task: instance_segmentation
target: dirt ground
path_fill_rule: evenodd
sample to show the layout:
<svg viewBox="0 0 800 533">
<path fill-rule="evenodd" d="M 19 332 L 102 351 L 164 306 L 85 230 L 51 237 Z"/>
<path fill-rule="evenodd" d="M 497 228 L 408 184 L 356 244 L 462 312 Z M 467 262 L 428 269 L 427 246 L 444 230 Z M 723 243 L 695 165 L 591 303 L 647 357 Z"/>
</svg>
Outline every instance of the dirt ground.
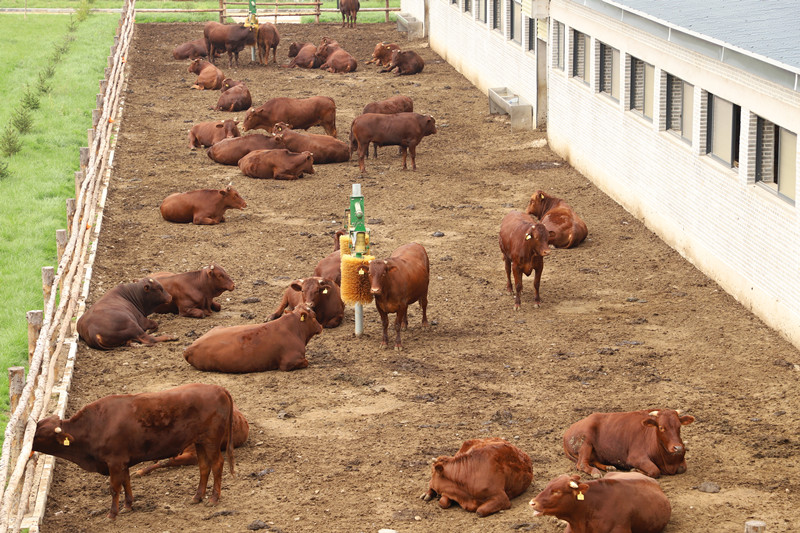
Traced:
<svg viewBox="0 0 800 533">
<path fill-rule="evenodd" d="M 361 177 L 355 156 L 349 163 L 316 166 L 316 173 L 296 181 L 254 180 L 187 147 L 186 132 L 194 122 L 243 115 L 209 111 L 219 93 L 189 90 L 195 78 L 170 53 L 175 45 L 201 36 L 201 24 L 138 24 L 129 58 L 130 78 L 89 303 L 114 286 L 159 271 L 185 272 L 216 262 L 229 272 L 237 288 L 221 297 L 222 311 L 202 320 L 155 314 L 161 332 L 181 337 L 178 342 L 100 352 L 81 344 L 68 414 L 104 395 L 160 390 L 191 381 L 226 386 L 251 424 L 249 443 L 235 451 L 237 476 L 225 475 L 218 507 L 190 504 L 198 479 L 197 467 L 163 470 L 133 481 L 134 511 L 108 521 L 108 479 L 59 460 L 43 531 L 200 531 L 375 532 L 384 527 L 403 532 L 514 531 L 559 532 L 564 526 L 549 518 L 534 518 L 527 502 L 552 478 L 575 468 L 562 452 L 563 430 L 591 412 L 676 407 L 697 418 L 682 430 L 687 447 L 688 472 L 660 479 L 674 509 L 667 533 L 742 532 L 746 519 L 765 519 L 768 533 L 796 531 L 800 522 L 799 352 L 548 149 L 543 131 L 511 132 L 507 117 L 488 115 L 488 98 L 420 41 L 408 41 L 390 24 L 360 25 L 354 30 L 332 25 L 280 25 L 279 63 L 287 63 L 288 43 L 334 37 L 360 61 L 356 73 L 340 74 L 251 64 L 245 51 L 241 68 L 222 70 L 249 85 L 256 106 L 275 96 L 331 95 L 337 104 L 339 139 L 347 140 L 350 123 L 366 103 L 400 93 L 412 97 L 416 111 L 434 115 L 440 130 L 419 144 L 416 172 L 403 171 L 394 148 L 383 148 Z M 212 327 L 260 322 L 273 311 L 290 279 L 307 275 L 333 249 L 332 233 L 341 226 L 352 183 L 362 184 L 374 255 L 381 258 L 412 240 L 425 245 L 431 261 L 429 329 L 421 329 L 419 306 L 412 305 L 402 352 L 380 349 L 380 322 L 374 305 L 365 306 L 366 334 L 355 338 L 352 306 L 346 309 L 345 323 L 310 340 L 307 370 L 231 375 L 198 372 L 182 359 L 183 348 Z M 418 497 L 427 489 L 433 457 L 454 454 L 466 438 L 502 436 L 532 456 L 534 483 L 505 511 L 482 519 L 457 507 L 443 509 Z M 512 209 L 523 209 L 537 188 L 567 200 L 589 224 L 589 239 L 573 250 L 555 250 L 545 259 L 540 310 L 533 307 L 532 278 L 526 278 L 521 311 L 513 312 L 513 298 L 505 293 L 505 275 L 497 238 L 501 218 Z M 167 194 L 201 188 L 220 188 L 232 182 L 249 204 L 245 211 L 229 211 L 226 223 L 215 226 L 173 225 L 161 219 L 158 207 Z M 424 72 L 412 77 L 396 77 L 364 64 L 378 41 L 392 41 L 419 52 L 426 61 Z M 704 481 L 720 486 L 716 493 L 697 490 Z"/>
</svg>

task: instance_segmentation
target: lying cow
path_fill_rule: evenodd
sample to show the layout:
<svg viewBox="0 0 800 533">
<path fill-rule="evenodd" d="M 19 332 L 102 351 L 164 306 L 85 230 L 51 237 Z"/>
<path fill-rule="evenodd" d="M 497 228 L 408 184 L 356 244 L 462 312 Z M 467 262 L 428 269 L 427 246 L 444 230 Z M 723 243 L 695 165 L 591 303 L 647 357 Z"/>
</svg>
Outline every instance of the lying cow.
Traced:
<svg viewBox="0 0 800 533">
<path fill-rule="evenodd" d="M 585 223 L 564 200 L 549 195 L 539 189 L 530 199 L 526 212 L 531 215 L 536 216 L 545 226 L 549 233 L 548 243 L 557 248 L 570 248 L 579 244 L 586 238 L 588 231 Z"/>
<path fill-rule="evenodd" d="M 511 274 L 513 270 L 515 289 L 515 302 L 514 309 L 518 310 L 521 304 L 522 274 L 529 276 L 535 270 L 534 285 L 535 294 L 534 305 L 537 309 L 541 302 L 539 291 L 541 277 L 543 269 L 543 257 L 549 254 L 548 239 L 548 233 L 544 225 L 535 221 L 527 214 L 517 211 L 511 211 L 502 219 L 499 237 L 499 244 L 504 260 L 507 279 L 507 292 L 512 295 Z"/>
<path fill-rule="evenodd" d="M 213 160 L 218 163 L 228 165 L 237 165 L 240 159 L 251 152 L 257 150 L 285 148 L 282 140 L 276 139 L 273 134 L 268 135 L 260 134 L 251 134 L 235 138 L 225 139 L 211 146 L 207 151 L 207 155 Z"/>
<path fill-rule="evenodd" d="M 530 501 L 535 516 L 546 515 L 554 516 L 569 523 L 563 533 L 588 532 L 640 533 L 661 533 L 668 523 L 671 515 L 671 505 L 657 481 L 638 473 L 608 473 L 604 478 L 583 482 L 578 475 L 562 475 L 550 481 L 542 492 Z"/>
<path fill-rule="evenodd" d="M 288 150 L 296 153 L 307 151 L 313 154 L 314 164 L 324 164 L 350 161 L 351 152 L 348 144 L 328 135 L 310 134 L 304 134 L 293 131 L 291 125 L 280 122 L 273 126 L 272 132 Z"/>
<path fill-rule="evenodd" d="M 237 24 L 222 24 L 217 22 L 209 21 L 204 25 L 204 36 L 211 61 L 214 62 L 215 54 L 218 55 L 223 51 L 227 52 L 229 60 L 229 68 L 233 68 L 233 57 L 235 56 L 236 67 L 239 68 L 239 53 L 246 46 L 255 46 L 256 42 L 256 32 L 252 29 L 245 26 L 241 23 Z"/>
<path fill-rule="evenodd" d="M 577 469 L 595 477 L 600 476 L 612 466 L 627 470 L 633 469 L 653 478 L 657 478 L 662 474 L 671 475 L 684 473 L 686 469 L 685 447 L 680 434 L 681 426 L 691 424 L 695 418 L 690 415 L 680 416 L 676 411 L 669 409 L 612 413 L 595 413 L 573 424 L 564 434 L 563 445 L 566 455 L 575 462 Z"/>
<path fill-rule="evenodd" d="M 171 297 L 158 281 L 150 278 L 143 278 L 136 282 L 119 285 L 109 290 L 92 305 L 77 321 L 77 330 L 81 339 L 91 348 L 106 350 L 124 345 L 131 346 L 134 342 L 150 346 L 158 342 L 178 340 L 174 337 L 166 335 L 154 337 L 146 332 L 158 330 L 158 323 L 146 317 L 159 306 L 171 302 Z"/>
<path fill-rule="evenodd" d="M 411 98 L 403 95 L 397 95 L 387 99 L 367 104 L 363 109 L 362 114 L 369 113 L 394 114 L 404 112 L 413 112 L 413 102 Z M 374 153 L 374 157 L 377 158 L 377 145 L 373 145 Z M 399 153 L 402 154 L 401 148 Z M 368 156 L 368 151 L 366 155 Z"/>
<path fill-rule="evenodd" d="M 211 63 L 203 59 L 198 58 L 192 61 L 189 66 L 188 71 L 197 75 L 196 83 L 190 88 L 202 90 L 215 90 L 220 89 L 225 78 L 223 72 Z"/>
<path fill-rule="evenodd" d="M 131 510 L 133 501 L 130 480 L 129 467 L 143 461 L 157 460 L 175 456 L 188 446 L 195 445 L 199 456 L 200 482 L 193 499 L 194 504 L 201 502 L 205 495 L 209 473 L 213 473 L 214 481 L 209 503 L 215 505 L 219 502 L 224 459 L 220 451 L 224 443 L 228 457 L 231 476 L 235 473 L 232 441 L 233 403 L 230 393 L 218 385 L 189 384 L 158 392 L 107 396 L 85 406 L 69 419 L 62 420 L 55 414 L 39 421 L 34 437 L 32 450 L 62 458 L 75 463 L 86 470 L 110 476 L 112 502 L 108 517 L 114 519 L 119 511 L 119 497 L 122 489 L 125 493 L 124 508 Z"/>
<path fill-rule="evenodd" d="M 207 57 L 208 53 L 204 37 L 178 45 L 173 51 L 172 54 L 175 60 L 183 60 L 188 59 L 193 60 L 202 57 Z"/>
<path fill-rule="evenodd" d="M 184 359 L 198 370 L 231 373 L 244 373 L 277 370 L 289 371 L 308 367 L 308 361 L 305 356 L 306 345 L 313 336 L 322 332 L 322 326 L 316 321 L 314 312 L 301 304 L 290 313 L 286 313 L 276 320 L 264 323 L 226 327 L 215 327 L 192 343 L 184 352 Z"/>
<path fill-rule="evenodd" d="M 357 70 L 357 62 L 353 56 L 338 45 L 333 45 L 326 43 L 322 43 L 317 49 L 317 57 L 322 62 L 319 67 L 321 70 L 325 70 L 332 73 L 340 73 L 353 72 Z"/>
<path fill-rule="evenodd" d="M 203 318 L 221 310 L 221 305 L 213 299 L 228 291 L 233 291 L 236 286 L 223 268 L 215 264 L 199 270 L 177 274 L 169 272 L 159 272 L 152 274 L 152 278 L 160 282 L 164 288 L 172 297 L 172 301 L 155 308 L 154 313 L 175 313 L 184 317 Z"/>
<path fill-rule="evenodd" d="M 335 242 L 333 251 L 318 263 L 313 272 L 314 276 L 322 277 L 332 280 L 339 286 L 341 285 L 341 261 L 340 236 L 346 234 L 346 230 L 340 229 L 335 232 L 334 237 Z"/>
<path fill-rule="evenodd" d="M 188 136 L 189 148 L 194 149 L 200 147 L 209 147 L 222 140 L 228 138 L 235 138 L 241 135 L 237 126 L 238 122 L 231 119 L 227 119 L 220 121 L 211 121 L 196 123 L 189 131 Z"/>
<path fill-rule="evenodd" d="M 276 27 L 274 24 L 267 22 L 263 22 L 259 24 L 256 42 L 258 49 L 262 64 L 266 65 L 268 63 L 269 51 L 271 50 L 273 54 L 273 63 L 277 63 L 276 55 L 278 46 L 280 41 L 280 36 Z"/>
<path fill-rule="evenodd" d="M 272 98 L 258 108 L 247 110 L 243 124 L 244 131 L 259 129 L 271 130 L 276 123 L 280 122 L 291 124 L 293 128 L 307 130 L 311 127 L 317 125 L 321 125 L 329 136 L 336 137 L 336 105 L 332 98 L 321 96 L 315 96 L 310 98 L 300 99 L 285 97 Z"/>
<path fill-rule="evenodd" d="M 250 108 L 252 104 L 252 98 L 249 90 L 244 82 L 239 81 L 235 81 L 230 78 L 225 78 L 221 91 L 222 91 L 214 110 L 219 111 L 225 111 L 232 112 L 245 110 Z"/>
<path fill-rule="evenodd" d="M 285 149 L 275 149 L 271 150 L 256 150 L 249 153 L 239 160 L 238 165 L 242 173 L 248 177 L 264 179 L 294 180 L 303 177 L 304 173 L 312 174 L 316 172 L 313 167 L 314 159 L 310 152 L 295 153 Z"/>
<path fill-rule="evenodd" d="M 284 314 L 303 304 L 314 311 L 317 320 L 323 328 L 335 328 L 341 324 L 344 312 L 344 304 L 341 298 L 339 286 L 330 279 L 319 277 L 310 277 L 303 279 L 293 280 L 285 291 L 278 307 L 266 320 L 270 321 L 279 318 Z"/>
<path fill-rule="evenodd" d="M 158 461 L 151 465 L 137 471 L 132 475 L 139 477 L 146 475 L 159 468 L 185 466 L 198 464 L 197 451 L 194 444 L 190 444 L 181 453 L 162 462 Z M 236 448 L 243 446 L 247 441 L 249 434 L 249 425 L 243 414 L 234 406 L 233 410 L 232 443 L 233 447 Z M 227 438 L 222 444 L 221 451 L 225 451 L 227 446 Z"/>
<path fill-rule="evenodd" d="M 422 71 L 424 67 L 424 61 L 420 55 L 412 50 L 393 50 L 389 65 L 385 68 L 380 70 L 381 73 L 390 72 L 396 68 L 396 75 L 411 75 L 416 74 Z"/>
<path fill-rule="evenodd" d="M 396 43 L 389 43 L 381 42 L 376 44 L 375 48 L 372 55 L 372 59 L 366 62 L 366 64 L 377 64 L 381 66 L 387 66 L 391 64 L 392 51 L 401 49 Z"/>
<path fill-rule="evenodd" d="M 362 114 L 354 119 L 351 126 L 350 139 L 351 151 L 358 150 L 360 172 L 365 173 L 365 159 L 370 142 L 377 146 L 384 146 L 395 145 L 401 147 L 403 170 L 407 169 L 407 152 L 411 154 L 412 169 L 416 170 L 415 158 L 416 154 L 416 147 L 421 141 L 423 137 L 436 133 L 435 119 L 429 115 L 423 115 L 411 112 L 406 112 L 388 115 L 377 113 Z"/>
<path fill-rule="evenodd" d="M 399 247 L 385 260 L 374 260 L 369 263 L 369 274 L 371 286 L 371 293 L 374 297 L 377 309 L 381 318 L 383 333 L 381 347 L 388 346 L 388 313 L 396 313 L 395 330 L 396 330 L 395 349 L 402 349 L 400 330 L 408 328 L 407 310 L 409 305 L 418 301 L 422 310 L 422 328 L 428 327 L 427 312 L 427 297 L 429 281 L 429 262 L 427 254 L 423 246 L 417 243 L 410 243 Z"/>
<path fill-rule="evenodd" d="M 168 221 L 178 223 L 192 223 L 198 225 L 211 225 L 220 223 L 225 221 L 225 213 L 227 209 L 233 208 L 242 210 L 248 206 L 236 190 L 229 186 L 225 189 L 204 189 L 191 191 L 183 193 L 174 193 L 165 198 L 160 207 L 160 211 L 163 218 Z"/>
<path fill-rule="evenodd" d="M 313 43 L 305 43 L 295 42 L 290 45 L 288 53 L 288 57 L 292 58 L 289 64 L 284 67 L 291 68 L 297 67 L 311 69 L 318 68 L 323 62 L 316 56 L 317 48 Z"/>
<path fill-rule="evenodd" d="M 454 501 L 467 511 L 476 512 L 479 517 L 484 517 L 502 510 L 511 508 L 511 499 L 523 494 L 530 486 L 533 476 L 531 459 L 527 454 L 501 438 L 467 439 L 454 457 L 444 456 L 438 457 L 432 466 L 432 476 L 428 489 L 421 497 L 424 501 L 429 501 L 439 495 L 439 507 L 447 509 Z"/>
<path fill-rule="evenodd" d="M 360 8 L 360 4 L 359 0 L 340 0 L 339 5 L 343 20 L 342 27 L 346 27 L 355 28 L 356 26 L 357 14 Z"/>
</svg>

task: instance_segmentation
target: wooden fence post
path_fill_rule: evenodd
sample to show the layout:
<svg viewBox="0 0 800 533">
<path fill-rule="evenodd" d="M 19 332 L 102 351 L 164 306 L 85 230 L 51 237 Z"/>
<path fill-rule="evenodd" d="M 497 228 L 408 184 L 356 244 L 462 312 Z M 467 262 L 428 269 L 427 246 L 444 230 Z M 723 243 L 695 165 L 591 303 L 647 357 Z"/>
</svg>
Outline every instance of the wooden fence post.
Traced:
<svg viewBox="0 0 800 533">
<path fill-rule="evenodd" d="M 43 323 L 43 310 L 34 310 L 26 312 L 26 316 L 28 323 L 28 339 L 29 363 L 32 358 Z"/>
<path fill-rule="evenodd" d="M 87 135 L 88 147 L 92 147 L 93 146 L 94 136 L 94 130 L 93 128 L 89 128 L 88 130 L 87 128 Z"/>
<path fill-rule="evenodd" d="M 219 19 L 220 23 L 225 23 L 226 14 L 225 11 L 226 11 L 225 7 L 224 0 L 219 0 L 219 8 L 220 6 Z"/>
<path fill-rule="evenodd" d="M 385 12 L 385 22 L 387 22 L 387 24 L 390 20 L 389 16 L 389 12 L 388 10 L 390 6 L 389 5 L 389 0 L 386 0 L 385 5 L 385 6 L 387 9 Z"/>
<path fill-rule="evenodd" d="M 745 523 L 745 533 L 764 533 L 766 530 L 766 523 L 762 521 L 758 520 L 750 520 Z"/>
<path fill-rule="evenodd" d="M 80 196 L 81 189 L 84 177 L 84 171 L 77 171 L 74 173 L 75 189 L 75 194 L 76 198 Z"/>
<path fill-rule="evenodd" d="M 81 147 L 79 150 L 80 154 L 80 169 L 84 171 L 87 167 L 89 162 L 89 146 L 85 147 Z"/>
<path fill-rule="evenodd" d="M 71 231 L 72 223 L 72 219 L 74 218 L 76 210 L 76 202 L 75 198 L 66 198 L 66 205 L 67 227 L 68 233 L 72 232 Z"/>
<path fill-rule="evenodd" d="M 10 412 L 14 412 L 17 406 L 25 384 L 25 379 L 24 375 L 25 371 L 24 367 L 18 366 L 8 368 L 9 389 L 10 407 Z"/>
<path fill-rule="evenodd" d="M 47 267 L 42 267 L 42 287 L 43 291 L 44 307 L 46 308 L 52 291 L 54 279 L 54 267 L 49 266 Z"/>
</svg>

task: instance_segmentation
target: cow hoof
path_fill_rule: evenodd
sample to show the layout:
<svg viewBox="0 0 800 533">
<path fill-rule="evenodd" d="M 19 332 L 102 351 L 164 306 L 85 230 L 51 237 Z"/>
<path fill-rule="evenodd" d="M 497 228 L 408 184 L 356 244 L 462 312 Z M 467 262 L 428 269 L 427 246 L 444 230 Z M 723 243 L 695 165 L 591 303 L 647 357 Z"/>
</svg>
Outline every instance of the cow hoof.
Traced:
<svg viewBox="0 0 800 533">
<path fill-rule="evenodd" d="M 540 303 L 536 302 L 535 304 L 534 302 L 534 308 L 538 308 L 536 309 L 540 308 Z"/>
<path fill-rule="evenodd" d="M 394 349 L 396 350 L 394 351 L 400 351 L 402 350 L 402 346 L 400 345 L 395 345 Z"/>
<path fill-rule="evenodd" d="M 514 311 L 519 311 L 520 307 L 520 305 L 519 304 L 515 304 L 514 307 Z"/>
<path fill-rule="evenodd" d="M 202 498 L 198 497 L 199 496 L 194 496 L 192 499 L 191 503 L 194 504 L 198 504 L 202 502 Z"/>
</svg>

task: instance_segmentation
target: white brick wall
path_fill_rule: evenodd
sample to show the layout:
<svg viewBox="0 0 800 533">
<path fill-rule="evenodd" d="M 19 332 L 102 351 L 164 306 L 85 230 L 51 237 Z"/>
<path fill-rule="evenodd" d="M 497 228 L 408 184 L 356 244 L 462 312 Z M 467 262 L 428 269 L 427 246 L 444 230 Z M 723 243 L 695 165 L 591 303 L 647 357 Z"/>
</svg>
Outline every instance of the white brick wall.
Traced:
<svg viewBox="0 0 800 533">
<path fill-rule="evenodd" d="M 565 70 L 548 70 L 548 139 L 552 148 L 746 306 L 800 347 L 800 218 L 797 207 L 754 184 L 747 171 L 754 169 L 753 113 L 800 134 L 800 94 L 620 23 L 568 0 L 550 0 L 550 17 L 565 24 Z M 501 34 L 462 10 L 462 0 L 454 6 L 447 0 L 429 0 L 429 37 L 432 48 L 484 92 L 491 87 L 508 87 L 532 103 L 536 103 L 536 58 L 519 44 L 507 39 L 507 25 Z M 626 110 L 630 102 L 624 75 L 630 64 L 630 54 L 656 67 L 655 81 L 662 86 L 666 71 L 695 86 L 694 142 L 691 146 L 664 129 L 664 94 L 656 95 L 653 122 Z M 590 75 L 591 85 L 569 78 L 572 60 L 569 56 L 571 27 L 596 39 L 620 50 L 621 98 L 617 103 L 595 89 L 596 76 Z M 705 155 L 707 109 L 703 95 L 709 92 L 741 106 L 740 167 L 732 170 Z M 423 0 L 402 0 L 402 10 L 425 20 Z M 796 196 L 800 206 L 800 179 Z"/>
</svg>

